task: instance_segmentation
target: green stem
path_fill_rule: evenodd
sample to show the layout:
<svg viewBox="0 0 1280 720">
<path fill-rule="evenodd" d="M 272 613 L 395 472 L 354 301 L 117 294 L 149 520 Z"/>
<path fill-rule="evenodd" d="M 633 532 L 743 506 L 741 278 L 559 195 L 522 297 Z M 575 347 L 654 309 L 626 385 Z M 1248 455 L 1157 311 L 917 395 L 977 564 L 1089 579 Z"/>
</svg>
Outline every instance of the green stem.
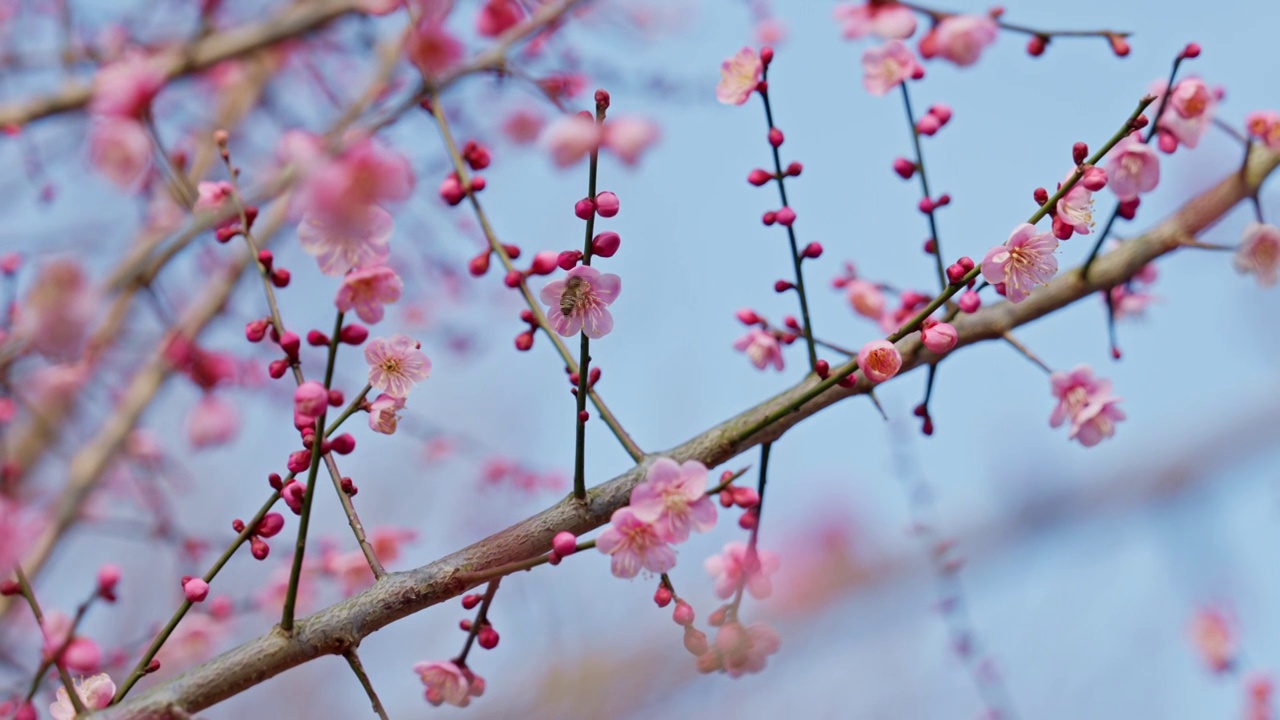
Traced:
<svg viewBox="0 0 1280 720">
<path fill-rule="evenodd" d="M 909 90 L 906 82 L 901 82 L 900 87 L 905 111 L 914 147 L 916 172 L 919 178 L 923 197 L 928 204 L 929 209 L 927 215 L 931 238 L 933 242 L 933 251 L 940 288 L 945 290 L 948 284 L 942 257 L 939 235 L 936 220 L 936 210 L 933 206 L 925 165 L 920 136 L 918 132 L 910 99 Z"/>
</svg>

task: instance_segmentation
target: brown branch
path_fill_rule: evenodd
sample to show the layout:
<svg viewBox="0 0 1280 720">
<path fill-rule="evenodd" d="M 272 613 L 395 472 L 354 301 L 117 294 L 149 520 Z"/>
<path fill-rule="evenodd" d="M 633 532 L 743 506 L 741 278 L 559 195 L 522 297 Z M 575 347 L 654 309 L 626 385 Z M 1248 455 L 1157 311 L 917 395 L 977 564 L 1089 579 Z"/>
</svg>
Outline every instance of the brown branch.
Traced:
<svg viewBox="0 0 1280 720">
<path fill-rule="evenodd" d="M 238 57 L 311 32 L 354 10 L 357 0 L 310 0 L 292 5 L 279 15 L 263 22 L 211 34 L 188 45 L 168 49 L 160 54 L 165 77 L 169 80 L 206 69 L 222 61 Z M 79 109 L 87 104 L 93 94 L 90 83 L 75 82 L 50 95 L 0 107 L 0 127 L 18 127 L 42 118 Z"/>
<path fill-rule="evenodd" d="M 568 497 L 544 511 L 464 549 L 414 570 L 389 574 L 367 591 L 299 621 L 292 637 L 275 630 L 239 646 L 129 702 L 103 711 L 94 717 L 158 720 L 177 717 L 174 708 L 196 713 L 287 670 L 326 654 L 341 654 L 357 646 L 362 638 L 400 619 L 465 592 L 477 583 L 466 581 L 493 567 L 534 558 L 548 551 L 554 533 L 565 530 L 581 535 L 605 524 L 615 509 L 627 505 L 631 489 L 643 478 L 644 467 L 637 465 L 614 479 L 589 490 L 585 504 Z M 956 319 L 960 347 L 1000 338 L 1013 329 L 1126 280 L 1149 262 L 1180 247 L 1250 196 L 1280 162 L 1280 153 L 1256 151 L 1246 172 L 1232 174 L 1190 201 L 1150 232 L 1135 238 L 1095 262 L 1087 281 L 1078 268 L 1069 270 L 1019 304 L 1001 303 Z M 664 454 L 679 461 L 697 459 L 712 468 L 761 443 L 773 441 L 802 420 L 835 403 L 868 390 L 865 382 L 851 388 L 833 387 L 775 423 L 743 438 L 741 432 L 772 412 L 787 406 L 818 381 L 812 376 L 796 386 L 745 411 Z M 914 334 L 897 344 L 905 359 L 902 374 L 935 361 Z"/>
</svg>

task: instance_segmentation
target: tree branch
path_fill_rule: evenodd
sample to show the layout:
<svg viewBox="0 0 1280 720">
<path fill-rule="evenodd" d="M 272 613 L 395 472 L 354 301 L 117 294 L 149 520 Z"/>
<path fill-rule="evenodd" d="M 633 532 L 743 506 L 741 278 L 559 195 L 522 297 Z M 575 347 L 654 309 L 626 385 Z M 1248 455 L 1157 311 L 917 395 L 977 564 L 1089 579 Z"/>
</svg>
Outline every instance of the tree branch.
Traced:
<svg viewBox="0 0 1280 720">
<path fill-rule="evenodd" d="M 175 708 L 194 713 L 237 694 L 288 669 L 327 654 L 342 654 L 356 647 L 362 638 L 393 622 L 458 595 L 479 584 L 475 574 L 497 566 L 533 558 L 547 552 L 555 533 L 564 530 L 580 535 L 604 525 L 615 510 L 627 504 L 631 490 L 645 475 L 639 464 L 615 478 L 590 490 L 584 504 L 567 497 L 555 506 L 457 552 L 414 570 L 389 574 L 367 591 L 299 621 L 292 636 L 286 636 L 277 629 L 228 651 L 132 701 L 103 711 L 97 718 L 175 719 Z M 1066 272 L 1019 304 L 1004 302 L 956 319 L 960 347 L 1003 337 L 1005 333 L 1088 296 L 1121 283 L 1151 261 L 1186 244 L 1256 190 L 1280 162 L 1280 153 L 1258 150 L 1243 173 L 1235 172 L 1193 199 L 1158 226 L 1095 261 L 1088 281 L 1078 268 Z M 740 432 L 805 392 L 817 381 L 812 375 L 802 383 L 747 410 L 664 454 L 679 461 L 697 459 L 712 468 L 759 444 L 775 440 L 793 426 L 830 405 L 870 389 L 864 381 L 851 388 L 832 387 L 788 416 L 746 438 Z M 905 359 L 902 374 L 934 361 L 915 334 L 897 343 Z"/>
</svg>

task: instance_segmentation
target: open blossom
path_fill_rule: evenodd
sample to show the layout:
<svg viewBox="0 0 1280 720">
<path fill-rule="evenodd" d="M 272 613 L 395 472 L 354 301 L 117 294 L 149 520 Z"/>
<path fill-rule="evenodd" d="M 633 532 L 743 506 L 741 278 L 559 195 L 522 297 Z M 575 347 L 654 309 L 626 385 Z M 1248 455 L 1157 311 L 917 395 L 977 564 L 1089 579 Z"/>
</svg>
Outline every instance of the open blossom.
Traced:
<svg viewBox="0 0 1280 720">
<path fill-rule="evenodd" d="M 403 409 L 405 402 L 404 397 L 397 397 L 383 393 L 378 396 L 369 406 L 369 426 L 372 431 L 384 434 L 395 434 L 399 418 L 399 410 Z"/>
<path fill-rule="evenodd" d="M 191 446 L 198 449 L 226 444 L 236 437 L 240 426 L 239 418 L 234 405 L 220 396 L 210 393 L 206 393 L 187 416 L 186 429 Z"/>
<path fill-rule="evenodd" d="M 609 333 L 613 327 L 613 318 L 608 308 L 619 296 L 621 284 L 620 277 L 614 274 L 603 274 L 591 267 L 583 265 L 574 268 L 567 273 L 565 278 L 552 281 L 543 288 L 540 294 L 541 301 L 548 305 L 548 321 L 560 336 L 570 337 L 582 330 L 589 338 L 597 339 Z"/>
<path fill-rule="evenodd" d="M 1167 101 L 1166 107 L 1158 122 L 1160 150 L 1173 153 L 1178 144 L 1194 149 L 1198 144 L 1200 138 L 1211 123 L 1217 100 L 1216 93 L 1198 78 L 1189 78 L 1176 83 Z M 1153 89 L 1161 96 L 1166 88 L 1158 84 Z"/>
<path fill-rule="evenodd" d="M 1234 266 L 1240 274 L 1254 274 L 1259 285 L 1263 287 L 1274 287 L 1280 279 L 1280 228 L 1269 224 L 1251 223 L 1246 227 L 1242 241 L 1234 257 Z"/>
<path fill-rule="evenodd" d="M 745 627 L 735 620 L 723 624 L 718 630 L 716 637 L 708 651 L 697 659 L 698 671 L 705 673 L 722 671 L 735 678 L 748 673 L 757 673 L 764 669 L 768 656 L 777 652 L 780 647 L 780 638 L 775 630 L 766 624 L 758 623 Z"/>
<path fill-rule="evenodd" d="M 1098 396 L 1109 392 L 1111 385 L 1109 380 L 1093 377 L 1093 371 L 1086 365 L 1081 365 L 1069 372 L 1055 371 L 1050 378 L 1052 395 L 1059 401 L 1050 415 L 1050 426 L 1056 428 L 1069 419 L 1073 420 L 1080 412 L 1093 396 Z"/>
<path fill-rule="evenodd" d="M 406 41 L 406 51 L 409 58 L 427 78 L 431 78 L 440 74 L 457 64 L 463 57 L 464 47 L 460 40 L 446 29 L 444 23 L 452 8 L 453 2 L 418 3 L 420 15 Z"/>
<path fill-rule="evenodd" d="M 234 189 L 231 183 L 226 181 L 202 181 L 197 184 L 197 198 L 192 208 L 197 212 L 219 213 L 221 211 L 230 211 L 233 206 L 226 205 L 231 197 Z M 227 227 L 239 223 L 239 217 L 233 212 L 218 224 L 217 228 Z"/>
<path fill-rule="evenodd" d="M 646 471 L 646 480 L 634 488 L 630 497 L 630 509 L 640 521 L 652 524 L 659 538 L 668 543 L 679 543 L 688 539 L 691 530 L 705 532 L 715 526 L 717 514 L 714 502 L 706 495 L 707 481 L 707 468 L 700 462 L 693 460 L 678 464 L 672 459 L 664 457 L 656 460 Z"/>
<path fill-rule="evenodd" d="M 833 11 L 833 17 L 841 26 L 842 36 L 846 39 L 858 39 L 869 34 L 885 39 L 904 39 L 911 36 L 916 30 L 917 22 L 913 11 L 896 2 L 871 1 L 864 3 L 839 3 Z"/>
<path fill-rule="evenodd" d="M 753 328 L 744 336 L 735 341 L 734 348 L 739 351 L 744 351 L 754 366 L 762 370 L 771 363 L 777 371 L 781 371 L 784 367 L 784 362 L 779 341 L 773 334 L 758 328 Z"/>
<path fill-rule="evenodd" d="M 355 267 L 382 265 L 390 256 L 389 241 L 393 227 L 393 221 L 389 213 L 378 206 L 366 206 L 362 212 L 363 221 L 358 224 L 352 223 L 353 217 L 342 224 L 330 224 L 321 216 L 305 215 L 298 226 L 298 238 L 304 250 L 317 258 L 321 272 L 328 275 L 341 275 Z"/>
<path fill-rule="evenodd" d="M 660 133 L 657 125 L 650 121 L 636 117 L 620 116 L 604 122 L 601 146 L 609 150 L 628 166 L 635 165 L 644 151 L 659 139 Z"/>
<path fill-rule="evenodd" d="M 497 37 L 524 19 L 525 13 L 521 4 L 516 0 L 488 0 L 481 9 L 477 17 L 476 25 L 477 33 L 484 37 Z"/>
<path fill-rule="evenodd" d="M 716 93 L 718 101 L 724 104 L 742 105 L 746 102 L 759 83 L 763 72 L 763 63 L 755 50 L 749 47 L 744 47 L 736 54 L 723 62 L 721 66 L 721 79 L 717 86 Z"/>
<path fill-rule="evenodd" d="M 1085 236 L 1090 233 L 1093 226 L 1093 202 L 1092 193 L 1082 182 L 1078 182 L 1056 203 L 1056 214 L 1054 218 L 1055 228 L 1057 237 L 1061 239 L 1069 239 L 1071 231 Z M 1070 228 L 1070 231 L 1062 231 L 1063 226 Z"/>
<path fill-rule="evenodd" d="M 89 133 L 89 149 L 90 161 L 94 168 L 115 185 L 125 190 L 134 190 L 151 165 L 152 148 L 150 136 L 144 126 L 136 120 L 112 116 L 104 116 L 91 121 Z"/>
<path fill-rule="evenodd" d="M 1078 441 L 1085 447 L 1092 447 L 1114 435 L 1116 423 L 1125 419 L 1126 415 L 1118 406 L 1122 398 L 1107 395 L 1091 398 L 1091 400 L 1075 417 L 1068 437 Z"/>
<path fill-rule="evenodd" d="M 621 578 L 634 578 L 642 568 L 654 573 L 663 573 L 675 567 L 675 551 L 661 538 L 653 525 L 639 519 L 631 508 L 623 507 L 612 513 L 610 526 L 599 536 L 596 547 L 601 552 L 612 556 L 611 570 L 614 575 Z"/>
<path fill-rule="evenodd" d="M 1236 634 L 1232 623 L 1226 612 L 1219 608 L 1207 607 L 1197 612 L 1193 620 L 1190 631 L 1193 644 L 1209 668 L 1216 673 L 1228 672 L 1234 662 L 1237 650 Z"/>
<path fill-rule="evenodd" d="M 164 668 L 181 668 L 194 663 L 205 661 L 230 633 L 229 623 L 209 613 L 201 612 L 188 612 L 173 633 L 160 649 L 156 657 Z M 216 604 L 219 600 L 215 598 L 211 603 Z"/>
<path fill-rule="evenodd" d="M 895 346 L 887 340 L 875 340 L 865 344 L 861 349 L 857 357 L 859 368 L 868 379 L 874 383 L 884 382 L 897 374 L 901 367 L 902 361 L 901 355 Z"/>
<path fill-rule="evenodd" d="M 1037 233 L 1035 226 L 1025 223 L 1016 227 L 1006 243 L 993 247 L 985 256 L 981 266 L 984 279 L 993 285 L 1003 286 L 1005 295 L 1010 302 L 1016 303 L 1026 298 L 1033 287 L 1047 282 L 1057 273 L 1058 265 L 1053 253 L 1059 242 L 1049 233 Z"/>
<path fill-rule="evenodd" d="M 1245 115 L 1245 126 L 1249 135 L 1258 139 L 1269 149 L 1280 151 L 1280 113 L 1273 111 L 1255 111 Z"/>
<path fill-rule="evenodd" d="M 344 313 L 354 310 L 363 322 L 370 324 L 380 321 L 384 315 L 384 305 L 396 302 L 401 296 L 403 289 L 403 282 L 392 269 L 384 266 L 355 269 L 344 276 L 343 281 L 335 299 L 336 308 Z"/>
<path fill-rule="evenodd" d="M 962 67 L 971 65 L 977 61 L 983 49 L 994 42 L 998 34 L 998 26 L 995 20 L 985 15 L 952 15 L 942 20 L 935 29 L 936 48 L 938 55 Z"/>
<path fill-rule="evenodd" d="M 367 136 L 351 133 L 345 139 L 347 145 L 341 153 L 332 157 L 314 154 L 315 148 L 302 147 L 293 151 L 307 158 L 301 165 L 305 171 L 305 177 L 298 190 L 294 202 L 297 211 L 336 231 L 351 233 L 368 225 L 369 207 L 381 207 L 407 199 L 412 191 L 415 180 L 407 158 Z"/>
<path fill-rule="evenodd" d="M 365 358 L 369 366 L 369 385 L 392 396 L 404 398 L 415 383 L 427 379 L 432 366 L 430 361 L 420 349 L 418 343 L 406 335 L 398 334 L 388 338 L 373 338 L 365 348 Z"/>
<path fill-rule="evenodd" d="M 1138 132 L 1132 132 L 1121 141 L 1108 153 L 1106 169 L 1110 187 L 1120 201 L 1128 201 L 1153 190 L 1159 182 L 1159 158 L 1154 149 L 1142 141 Z"/>
<path fill-rule="evenodd" d="M 855 278 L 849 281 L 846 286 L 846 296 L 852 308 L 857 314 L 870 319 L 877 320 L 884 314 L 885 300 L 883 292 L 877 284 Z"/>
<path fill-rule="evenodd" d="M 93 710 L 106 708 L 110 703 L 116 691 L 116 686 L 107 674 L 103 673 L 84 679 L 74 679 L 73 686 L 85 709 Z M 77 714 L 65 687 L 59 686 L 56 692 L 56 701 L 49 706 L 49 711 L 55 720 L 73 720 Z"/>
<path fill-rule="evenodd" d="M 125 53 L 122 58 L 102 67 L 93 79 L 89 110 L 94 116 L 140 119 L 148 112 L 152 101 L 165 82 L 165 74 L 156 59 L 139 52 Z"/>
<path fill-rule="evenodd" d="M 60 258 L 42 265 L 24 300 L 17 305 L 13 332 L 33 350 L 51 359 L 69 359 L 79 356 L 88 326 L 99 308 L 98 294 L 80 262 L 71 258 Z"/>
<path fill-rule="evenodd" d="M 777 553 L 757 549 L 741 542 L 730 542 L 724 546 L 722 554 L 709 557 L 704 564 L 704 568 L 714 580 L 714 591 L 718 598 L 727 599 L 736 593 L 739 587 L 744 587 L 756 599 L 764 599 L 770 596 L 773 588 L 770 576 L 778 569 L 780 562 Z"/>
<path fill-rule="evenodd" d="M 20 560 L 27 551 L 33 539 L 39 536 L 42 524 L 35 513 L 30 512 L 16 501 L 0 495 L 0 567 L 11 568 Z"/>
<path fill-rule="evenodd" d="M 470 681 L 464 671 L 452 661 L 418 662 L 412 668 L 426 688 L 425 694 L 428 702 L 435 707 L 445 703 L 459 707 L 467 707 L 473 694 Z"/>
<path fill-rule="evenodd" d="M 862 56 L 862 65 L 864 72 L 863 84 L 868 92 L 876 96 L 882 96 L 909 78 L 922 77 L 923 70 L 910 49 L 901 40 L 892 40 L 881 47 L 868 49 Z"/>
</svg>

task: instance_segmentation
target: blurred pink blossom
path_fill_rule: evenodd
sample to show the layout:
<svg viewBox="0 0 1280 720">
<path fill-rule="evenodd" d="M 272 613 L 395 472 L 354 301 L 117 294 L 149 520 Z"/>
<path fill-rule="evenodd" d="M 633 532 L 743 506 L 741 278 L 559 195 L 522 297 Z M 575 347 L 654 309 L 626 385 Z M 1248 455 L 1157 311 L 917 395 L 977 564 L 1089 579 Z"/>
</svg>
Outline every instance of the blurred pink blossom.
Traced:
<svg viewBox="0 0 1280 720">
<path fill-rule="evenodd" d="M 84 707 L 91 710 L 107 708 L 116 692 L 116 686 L 107 674 L 103 673 L 84 679 L 73 679 L 73 686 Z M 55 694 L 55 702 L 48 707 L 54 720 L 74 720 L 77 714 L 65 687 L 59 686 Z"/>
<path fill-rule="evenodd" d="M 239 417 L 234 405 L 219 395 L 206 392 L 188 414 L 186 428 L 189 442 L 196 450 L 226 444 L 235 438 L 238 433 L 240 425 Z"/>
<path fill-rule="evenodd" d="M 770 576 L 781 566 L 777 553 L 757 549 L 743 542 L 730 542 L 725 545 L 721 554 L 709 557 L 704 564 L 704 568 L 714 581 L 714 591 L 718 598 L 726 599 L 734 595 L 740 587 L 745 587 L 752 597 L 763 600 L 772 594 L 773 585 Z"/>
<path fill-rule="evenodd" d="M 972 65 L 977 61 L 982 50 L 996 40 L 999 29 L 995 20 L 985 15 L 952 15 L 945 18 L 937 25 L 935 38 L 937 54 L 961 67 Z"/>
<path fill-rule="evenodd" d="M 775 630 L 766 624 L 757 623 L 744 628 L 739 621 L 727 622 L 720 627 L 709 651 L 697 659 L 698 670 L 704 673 L 723 671 L 731 677 L 736 678 L 748 673 L 757 673 L 763 670 L 769 656 L 777 652 L 780 647 L 780 638 Z"/>
<path fill-rule="evenodd" d="M 1242 241 L 1235 254 L 1233 262 L 1237 271 L 1242 274 L 1253 274 L 1261 287 L 1274 287 L 1280 279 L 1280 228 L 1272 225 L 1253 222 L 1247 225 L 1244 232 Z"/>
<path fill-rule="evenodd" d="M 747 334 L 735 341 L 734 348 L 739 351 L 745 352 L 748 358 L 757 369 L 764 369 L 771 363 L 776 370 L 781 371 L 784 367 L 784 360 L 778 339 L 770 332 L 757 328 L 752 328 Z"/>
<path fill-rule="evenodd" d="M 365 323 L 372 324 L 381 320 L 384 315 L 384 306 L 396 302 L 401 296 L 403 289 L 403 282 L 391 268 L 384 266 L 375 266 L 354 269 L 346 274 L 335 298 L 336 309 L 347 313 L 354 309 L 358 317 Z"/>
<path fill-rule="evenodd" d="M 864 73 L 863 83 L 866 90 L 872 95 L 882 96 L 906 80 L 922 75 L 923 69 L 910 49 L 901 40 L 892 40 L 882 46 L 866 50 L 862 57 L 862 65 Z"/>
<path fill-rule="evenodd" d="M 152 145 L 150 137 L 144 126 L 136 120 L 119 117 L 109 116 L 95 119 L 91 123 L 89 133 L 89 147 L 90 161 L 94 168 L 115 185 L 126 191 L 131 191 L 137 188 L 139 182 L 151 165 Z"/>
<path fill-rule="evenodd" d="M 723 62 L 721 66 L 721 78 L 716 90 L 717 100 L 723 104 L 743 105 L 748 100 L 759 84 L 763 71 L 763 63 L 755 50 L 749 47 L 744 47 L 733 56 Z"/>
<path fill-rule="evenodd" d="M 882 2 L 874 1 L 863 3 L 844 2 L 837 5 L 833 13 L 834 18 L 841 26 L 842 36 L 846 39 L 858 39 L 870 34 L 887 40 L 894 39 L 904 39 L 911 36 L 917 28 L 917 22 L 913 11 L 896 2 Z"/>
</svg>

